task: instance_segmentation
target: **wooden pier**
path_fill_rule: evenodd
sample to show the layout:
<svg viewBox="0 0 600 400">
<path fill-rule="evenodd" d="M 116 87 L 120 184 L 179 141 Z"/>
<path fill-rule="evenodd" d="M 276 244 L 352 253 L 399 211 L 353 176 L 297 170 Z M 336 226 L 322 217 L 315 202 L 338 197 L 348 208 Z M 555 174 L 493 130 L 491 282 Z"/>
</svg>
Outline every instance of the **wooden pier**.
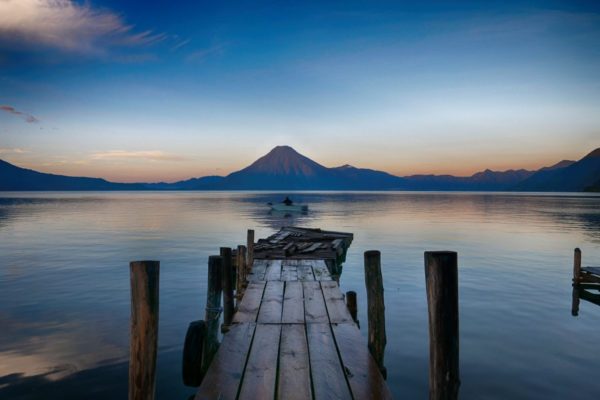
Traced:
<svg viewBox="0 0 600 400">
<path fill-rule="evenodd" d="M 204 377 L 195 398 L 199 399 L 388 399 L 392 397 L 378 366 L 362 337 L 333 275 L 352 240 L 352 234 L 295 228 L 284 228 L 273 236 L 258 241 L 253 247 L 253 261 L 247 276 L 248 283 L 227 332 Z"/>
<path fill-rule="evenodd" d="M 586 266 L 582 266 L 582 256 L 580 248 L 576 248 L 574 252 L 573 277 L 572 313 L 573 316 L 578 316 L 580 300 L 582 299 L 596 305 L 600 305 L 600 267 Z"/>
</svg>

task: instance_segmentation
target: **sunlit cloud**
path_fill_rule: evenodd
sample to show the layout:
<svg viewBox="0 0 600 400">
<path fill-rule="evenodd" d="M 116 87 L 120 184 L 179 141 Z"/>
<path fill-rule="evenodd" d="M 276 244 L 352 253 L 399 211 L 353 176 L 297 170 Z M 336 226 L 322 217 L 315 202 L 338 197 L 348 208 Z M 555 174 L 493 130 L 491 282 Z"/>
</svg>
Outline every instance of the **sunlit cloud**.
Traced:
<svg viewBox="0 0 600 400">
<path fill-rule="evenodd" d="M 35 123 L 39 122 L 39 119 L 28 113 L 16 110 L 14 107 L 7 105 L 0 105 L 0 110 L 14 115 L 22 117 L 26 122 L 31 123 Z"/>
<path fill-rule="evenodd" d="M 27 43 L 60 49 L 64 51 L 91 54 L 102 54 L 111 46 L 123 46 L 146 45 L 161 41 L 168 36 L 164 34 L 156 34 L 149 30 L 138 32 L 134 31 L 134 27 L 127 24 L 121 16 L 109 10 L 93 8 L 88 2 L 80 4 L 71 0 L 0 0 L 0 39 L 9 43 Z"/>
<path fill-rule="evenodd" d="M 0 148 L 0 154 L 22 154 L 27 153 L 27 151 L 23 149 L 19 148 Z"/>
<path fill-rule="evenodd" d="M 167 153 L 160 151 L 135 151 L 115 150 L 95 153 L 91 155 L 91 159 L 96 160 L 125 160 L 138 159 L 154 161 L 182 161 L 186 159 L 180 156 Z"/>
</svg>

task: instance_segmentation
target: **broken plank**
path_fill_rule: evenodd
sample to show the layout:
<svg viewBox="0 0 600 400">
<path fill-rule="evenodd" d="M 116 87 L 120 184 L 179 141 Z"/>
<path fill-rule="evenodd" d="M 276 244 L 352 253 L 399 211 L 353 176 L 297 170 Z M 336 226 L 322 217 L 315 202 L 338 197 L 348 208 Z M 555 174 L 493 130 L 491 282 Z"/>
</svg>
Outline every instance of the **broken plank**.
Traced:
<svg viewBox="0 0 600 400">
<path fill-rule="evenodd" d="M 361 336 L 357 328 L 354 324 L 338 324 L 332 326 L 333 331 L 335 338 L 353 396 L 356 399 L 392 399 L 392 396 L 375 362 Z"/>
<path fill-rule="evenodd" d="M 330 323 L 347 323 L 354 322 L 346 306 L 343 295 L 336 281 L 322 281 L 321 285 L 324 298 L 329 317 Z"/>
<path fill-rule="evenodd" d="M 281 323 L 282 311 L 284 288 L 284 282 L 278 281 L 267 281 L 257 320 L 260 323 Z"/>
<path fill-rule="evenodd" d="M 324 323 L 329 322 L 329 320 L 320 285 L 318 281 L 307 281 L 302 283 L 303 287 L 304 300 L 305 318 L 306 323 Z"/>
<path fill-rule="evenodd" d="M 266 325 L 260 324 L 257 325 L 248 360 L 244 373 L 242 384 L 239 396 L 239 400 L 250 399 L 273 399 L 275 392 L 279 346 L 281 330 L 281 325 Z"/>
<path fill-rule="evenodd" d="M 209 368 L 196 395 L 195 400 L 232 400 L 236 399 L 241 376 L 243 373 L 256 325 L 255 323 L 244 323 L 240 324 L 232 325 L 228 333 L 224 335 L 224 339 L 211 363 Z"/>
<path fill-rule="evenodd" d="M 265 286 L 265 281 L 261 282 L 253 282 L 249 283 L 244 295 L 238 306 L 238 309 L 233 318 L 232 323 L 251 322 L 255 322 L 257 318 L 260 307 Z"/>
<path fill-rule="evenodd" d="M 288 281 L 285 285 L 285 289 L 283 305 L 282 323 L 304 323 L 304 309 L 303 290 L 302 283 L 297 281 Z"/>
<path fill-rule="evenodd" d="M 329 324 L 307 324 L 307 337 L 315 400 L 344 399 L 353 399 L 348 385 L 343 367 L 339 358 L 335 342 Z"/>
<path fill-rule="evenodd" d="M 303 325 L 296 324 L 294 325 L 283 325 L 282 329 L 279 362 L 278 383 L 278 399 L 301 400 L 312 398 L 308 349 L 305 328 Z"/>
</svg>

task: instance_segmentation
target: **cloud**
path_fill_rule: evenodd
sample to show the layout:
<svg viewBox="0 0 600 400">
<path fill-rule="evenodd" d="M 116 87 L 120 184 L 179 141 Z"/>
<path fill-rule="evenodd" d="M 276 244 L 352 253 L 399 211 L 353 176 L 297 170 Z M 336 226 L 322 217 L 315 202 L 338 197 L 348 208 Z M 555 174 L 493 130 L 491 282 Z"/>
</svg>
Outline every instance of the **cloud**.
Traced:
<svg viewBox="0 0 600 400">
<path fill-rule="evenodd" d="M 200 63 L 204 61 L 208 56 L 215 54 L 219 55 L 223 53 L 226 46 L 225 44 L 219 44 L 209 48 L 192 52 L 186 56 L 185 61 L 190 62 L 196 62 Z"/>
<path fill-rule="evenodd" d="M 27 151 L 20 148 L 0 148 L 0 154 L 20 154 L 27 153 Z"/>
<path fill-rule="evenodd" d="M 15 115 L 19 116 L 25 119 L 26 122 L 31 123 L 35 123 L 39 122 L 39 119 L 30 114 L 16 110 L 14 107 L 7 105 L 0 105 L 0 110 Z"/>
<path fill-rule="evenodd" d="M 110 46 L 126 46 L 149 45 L 163 40 L 168 36 L 164 34 L 156 34 L 150 31 L 135 32 L 133 26 L 127 24 L 120 15 L 105 9 L 96 9 L 86 2 L 80 4 L 72 0 L 0 0 L 0 39 L 12 43 L 22 42 L 54 48 L 69 52 L 89 54 L 103 54 Z"/>
<path fill-rule="evenodd" d="M 92 154 L 91 157 L 94 160 L 120 160 L 141 159 L 155 161 L 182 161 L 186 158 L 183 157 L 158 151 L 135 151 L 113 150 L 112 151 L 102 152 Z"/>
</svg>

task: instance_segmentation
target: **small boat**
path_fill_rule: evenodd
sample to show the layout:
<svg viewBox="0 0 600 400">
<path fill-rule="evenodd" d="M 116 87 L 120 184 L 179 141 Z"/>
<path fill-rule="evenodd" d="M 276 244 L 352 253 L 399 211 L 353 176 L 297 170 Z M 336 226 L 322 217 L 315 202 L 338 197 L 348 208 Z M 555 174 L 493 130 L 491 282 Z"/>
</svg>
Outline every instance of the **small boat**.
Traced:
<svg viewBox="0 0 600 400">
<path fill-rule="evenodd" d="M 269 203 L 270 206 L 273 211 L 288 212 L 304 212 L 308 211 L 308 205 L 296 204 L 287 205 L 283 203 L 277 203 L 275 204 Z"/>
</svg>

